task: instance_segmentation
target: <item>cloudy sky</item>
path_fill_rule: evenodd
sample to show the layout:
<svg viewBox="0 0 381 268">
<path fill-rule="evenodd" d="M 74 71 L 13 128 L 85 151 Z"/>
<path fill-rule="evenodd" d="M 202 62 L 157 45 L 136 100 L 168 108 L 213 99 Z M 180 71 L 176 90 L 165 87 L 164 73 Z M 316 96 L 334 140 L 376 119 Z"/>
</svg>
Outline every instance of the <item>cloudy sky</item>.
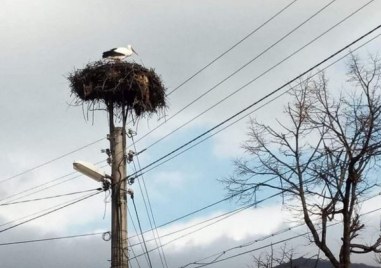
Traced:
<svg viewBox="0 0 381 268">
<path fill-rule="evenodd" d="M 73 106 L 67 77 L 73 71 L 100 59 L 102 52 L 114 47 L 132 44 L 139 54 L 129 59 L 154 69 L 161 77 L 169 92 L 176 89 L 168 98 L 167 120 L 155 116 L 142 119 L 139 124 L 129 126 L 138 133 L 134 138 L 138 151 L 148 148 L 138 159 L 143 167 L 219 123 L 306 70 L 378 25 L 381 2 L 365 0 L 314 1 L 310 0 L 238 0 L 132 1 L 112 0 L 53 1 L 0 0 L 0 99 L 1 105 L 0 204 L 76 192 L 82 193 L 53 199 L 0 206 L 0 257 L 3 267 L 109 267 L 110 243 L 99 235 L 35 243 L 7 245 L 3 243 L 82 234 L 102 233 L 110 230 L 110 212 L 109 195 L 102 193 L 35 220 L 30 219 L 93 193 L 99 184 L 71 170 L 73 160 L 83 160 L 94 163 L 109 172 L 102 149 L 108 148 L 106 114 L 100 111 L 88 115 L 79 107 Z M 244 153 L 239 145 L 246 139 L 247 117 L 175 158 L 144 174 L 144 180 L 152 208 L 158 231 L 168 267 L 197 266 L 202 263 L 249 251 L 238 257 L 219 262 L 210 267 L 245 267 L 250 264 L 253 254 L 263 254 L 267 251 L 254 249 L 306 232 L 275 197 L 254 208 L 243 209 L 231 214 L 226 214 L 243 206 L 233 201 L 223 202 L 170 224 L 165 224 L 226 197 L 224 187 L 218 180 L 231 174 L 233 167 L 232 161 Z M 288 96 L 282 96 L 252 114 L 259 121 L 270 122 L 283 116 L 282 108 L 288 101 Z M 331 89 L 337 92 L 345 86 L 346 59 L 327 69 Z M 144 183 L 141 177 L 132 187 L 136 194 L 137 209 L 143 230 L 151 229 L 140 188 Z M 130 204 L 129 230 L 131 238 L 130 256 L 142 254 L 140 240 L 135 236 L 138 225 L 134 210 Z M 297 256 L 313 256 L 317 251 L 304 236 L 286 243 L 294 250 Z M 163 267 L 151 232 L 145 234 L 154 267 Z M 278 13 L 288 5 L 286 9 L 207 68 L 188 81 L 190 77 Z M 378 230 L 379 212 L 367 215 L 368 228 L 362 239 L 374 236 Z M 356 51 L 361 56 L 379 52 L 381 38 L 377 38 Z M 149 267 L 145 255 L 131 261 L 132 267 Z M 377 208 L 378 197 L 362 205 L 364 212 Z M 250 243 L 262 237 L 281 232 L 290 227 L 294 229 L 266 240 Z M 373 263 L 372 255 L 366 255 L 353 260 Z M 379 34 L 379 30 L 354 46 L 352 50 Z M 205 95 L 187 108 L 183 108 L 208 91 Z M 129 173 L 134 172 L 134 164 L 127 167 Z M 332 246 L 340 239 L 332 236 Z M 263 193 L 258 198 L 266 198 L 269 194 Z M 337 56 L 321 68 L 335 61 Z"/>
</svg>

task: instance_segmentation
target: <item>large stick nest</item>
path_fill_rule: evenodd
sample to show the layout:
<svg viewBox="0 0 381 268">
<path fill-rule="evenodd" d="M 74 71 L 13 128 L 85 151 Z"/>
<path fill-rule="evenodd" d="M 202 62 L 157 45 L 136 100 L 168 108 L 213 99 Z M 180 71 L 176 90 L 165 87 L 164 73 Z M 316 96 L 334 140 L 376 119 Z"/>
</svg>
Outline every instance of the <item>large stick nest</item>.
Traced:
<svg viewBox="0 0 381 268">
<path fill-rule="evenodd" d="M 88 64 L 84 69 L 76 70 L 68 76 L 72 93 L 78 98 L 79 102 L 90 102 L 94 105 L 101 103 L 105 103 L 107 107 L 122 108 L 127 111 L 133 111 L 137 117 L 147 114 L 157 113 L 165 109 L 166 105 L 165 88 L 159 76 L 155 73 L 153 69 L 148 69 L 136 63 L 121 61 L 110 62 L 99 61 Z"/>
</svg>

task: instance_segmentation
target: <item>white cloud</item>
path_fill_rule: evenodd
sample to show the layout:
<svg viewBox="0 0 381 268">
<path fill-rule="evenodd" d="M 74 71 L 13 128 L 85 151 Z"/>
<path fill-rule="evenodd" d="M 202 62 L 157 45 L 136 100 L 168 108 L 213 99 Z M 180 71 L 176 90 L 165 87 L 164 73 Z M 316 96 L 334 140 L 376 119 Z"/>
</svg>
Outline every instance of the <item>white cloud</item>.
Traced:
<svg viewBox="0 0 381 268">
<path fill-rule="evenodd" d="M 161 172 L 155 173 L 155 176 L 153 176 L 150 182 L 154 188 L 166 188 L 170 190 L 177 190 L 182 189 L 186 186 L 187 180 L 185 179 L 185 175 L 178 171 L 172 171 L 168 172 Z"/>
<path fill-rule="evenodd" d="M 282 210 L 280 206 L 271 206 L 263 208 L 251 208 L 237 213 L 233 213 L 230 217 L 221 212 L 215 212 L 206 216 L 194 218 L 184 223 L 174 224 L 169 227 L 161 228 L 159 231 L 161 236 L 164 236 L 162 243 L 167 243 L 179 237 L 181 238 L 170 243 L 169 249 L 175 251 L 183 251 L 190 247 L 206 247 L 214 243 L 219 240 L 224 239 L 238 242 L 244 240 L 248 237 L 264 235 L 270 234 L 280 227 L 286 214 Z M 165 236 L 174 232 L 176 234 Z M 205 221 L 212 218 L 214 220 Z M 184 229 L 185 231 L 177 232 Z"/>
</svg>

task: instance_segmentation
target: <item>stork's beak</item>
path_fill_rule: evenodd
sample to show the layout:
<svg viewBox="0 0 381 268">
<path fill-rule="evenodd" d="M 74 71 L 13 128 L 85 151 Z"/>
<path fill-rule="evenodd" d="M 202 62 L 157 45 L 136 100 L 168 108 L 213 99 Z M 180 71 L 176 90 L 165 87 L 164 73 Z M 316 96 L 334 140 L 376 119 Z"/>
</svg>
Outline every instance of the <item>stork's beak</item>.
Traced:
<svg viewBox="0 0 381 268">
<path fill-rule="evenodd" d="M 132 52 L 136 54 L 137 55 L 139 54 L 132 48 L 131 47 Z"/>
</svg>

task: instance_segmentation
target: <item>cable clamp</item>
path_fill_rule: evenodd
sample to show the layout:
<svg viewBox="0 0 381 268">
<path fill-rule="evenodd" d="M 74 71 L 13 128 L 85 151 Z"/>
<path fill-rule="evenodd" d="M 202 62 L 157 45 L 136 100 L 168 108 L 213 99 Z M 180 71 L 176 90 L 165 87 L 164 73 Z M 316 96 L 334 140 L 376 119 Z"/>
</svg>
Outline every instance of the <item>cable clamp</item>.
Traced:
<svg viewBox="0 0 381 268">
<path fill-rule="evenodd" d="M 103 185 L 103 191 L 106 191 L 110 189 L 111 185 L 111 181 L 106 179 L 104 179 L 102 183 Z"/>
<path fill-rule="evenodd" d="M 128 184 L 131 185 L 135 182 L 136 177 L 126 177 Z"/>
<path fill-rule="evenodd" d="M 110 157 L 111 156 L 111 152 L 110 149 L 106 148 L 108 149 L 101 149 L 101 153 L 105 153 Z"/>
<path fill-rule="evenodd" d="M 111 233 L 109 230 L 108 232 L 104 232 L 102 235 L 102 239 L 105 241 L 107 241 L 111 240 Z"/>
<path fill-rule="evenodd" d="M 127 191 L 127 195 L 128 193 L 131 197 L 131 199 L 134 199 L 134 192 L 130 187 Z"/>
<path fill-rule="evenodd" d="M 130 163 L 133 161 L 133 158 L 136 153 L 134 151 L 130 150 L 129 151 L 127 155 L 127 162 Z"/>
<path fill-rule="evenodd" d="M 137 132 L 131 129 L 131 128 L 129 129 L 128 129 L 126 134 L 128 138 L 132 138 L 132 137 L 137 135 Z"/>
</svg>

